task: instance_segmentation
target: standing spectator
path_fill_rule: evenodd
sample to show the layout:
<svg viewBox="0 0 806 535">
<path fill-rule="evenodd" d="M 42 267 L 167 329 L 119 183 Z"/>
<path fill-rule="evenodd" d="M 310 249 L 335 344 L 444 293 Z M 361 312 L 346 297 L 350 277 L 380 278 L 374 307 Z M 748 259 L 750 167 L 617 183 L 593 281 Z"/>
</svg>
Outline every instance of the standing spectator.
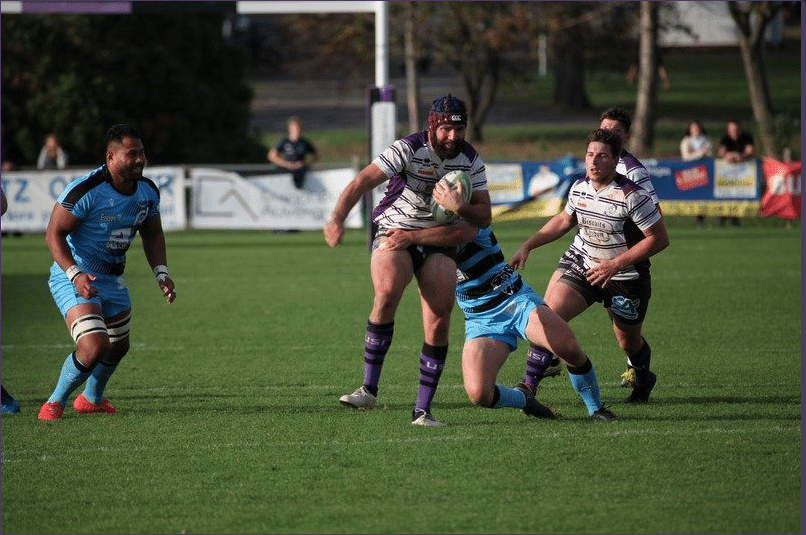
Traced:
<svg viewBox="0 0 806 535">
<path fill-rule="evenodd" d="M 68 398 L 73 391 L 86 381 L 85 391 L 74 399 L 73 408 L 80 413 L 116 413 L 117 409 L 104 396 L 105 386 L 121 360 L 128 353 L 131 312 L 131 300 L 123 275 L 126 261 L 125 253 L 139 231 L 147 261 L 155 274 L 157 283 L 170 305 L 176 298 L 175 284 L 168 275 L 165 242 L 159 211 L 159 191 L 156 185 L 142 175 L 146 160 L 140 133 L 131 125 L 121 124 L 110 128 L 105 136 L 106 164 L 71 182 L 57 198 L 46 232 L 46 243 L 55 261 L 50 270 L 49 285 L 54 299 L 76 344 L 75 349 L 64 361 L 57 384 L 50 397 L 41 407 L 38 418 L 42 420 L 54 420 L 61 417 Z"/>
<path fill-rule="evenodd" d="M 54 133 L 50 133 L 45 138 L 44 144 L 40 151 L 37 161 L 37 169 L 66 169 L 68 162 L 68 157 L 66 152 L 60 144 L 58 136 Z"/>
<path fill-rule="evenodd" d="M 642 335 L 642 327 L 651 294 L 649 258 L 668 246 L 669 238 L 661 212 L 647 191 L 616 171 L 622 139 L 611 130 L 600 129 L 593 132 L 586 141 L 586 177 L 572 185 L 565 209 L 551 219 L 522 244 L 510 262 L 515 269 L 524 268 L 531 250 L 559 239 L 574 227 L 578 228 L 572 244 L 562 257 L 546 291 L 544 302 L 562 318 L 568 322 L 598 301 L 607 309 L 617 342 L 627 356 L 628 366 L 634 371 L 633 390 L 626 402 L 646 403 L 656 382 L 656 375 L 650 370 L 651 348 Z M 544 375 L 548 360 L 544 358 L 528 358 L 525 382 L 534 389 Z"/>
<path fill-rule="evenodd" d="M 727 162 L 736 163 L 743 162 L 754 157 L 754 141 L 752 135 L 748 132 L 743 131 L 740 120 L 730 120 L 726 126 L 726 133 L 722 138 L 717 153 L 720 158 L 724 158 Z M 740 226 L 740 220 L 737 216 L 731 218 L 733 226 Z M 720 225 L 723 226 L 728 218 L 724 216 L 720 218 Z"/>
<path fill-rule="evenodd" d="M 373 305 L 367 322 L 363 360 L 363 385 L 356 390 L 339 398 L 342 404 L 358 408 L 370 408 L 375 405 L 382 366 L 392 341 L 396 311 L 406 287 L 416 276 L 420 297 L 425 341 L 419 356 L 420 379 L 412 421 L 415 425 L 438 426 L 443 424 L 431 415 L 430 408 L 447 357 L 450 315 L 453 308 L 456 279 L 455 247 L 411 246 L 404 250 L 391 250 L 385 245 L 387 230 L 427 228 L 437 225 L 431 210 L 432 195 L 437 198 L 449 188 L 440 180 L 448 171 L 463 170 L 469 175 L 473 189 L 470 203 L 463 205 L 458 215 L 476 227 L 487 227 L 491 221 L 491 207 L 484 165 L 473 146 L 464 140 L 468 117 L 465 102 L 448 94 L 434 101 L 428 115 L 428 129 L 397 140 L 359 173 L 344 189 L 323 232 L 328 245 L 333 248 L 341 243 L 344 232 L 344 221 L 352 208 L 367 192 L 387 181 L 386 195 L 372 213 L 373 235 L 370 271 L 374 292 Z"/>
<path fill-rule="evenodd" d="M 712 156 L 712 146 L 710 138 L 706 135 L 706 131 L 701 122 L 697 120 L 693 120 L 689 124 L 680 144 L 680 151 L 682 159 L 686 161 L 691 161 L 701 159 Z"/>
<path fill-rule="evenodd" d="M 288 135 L 268 151 L 268 160 L 278 166 L 292 173 L 295 188 L 302 189 L 306 174 L 311 164 L 318 160 L 318 154 L 313 144 L 307 139 L 302 136 L 302 124 L 300 118 L 292 115 L 287 121 Z"/>
<path fill-rule="evenodd" d="M 1 409 L 3 414 L 19 413 L 20 409 L 19 405 L 15 398 L 8 392 L 4 386 L 0 385 L 2 396 L 2 404 Z M 7 199 L 1 188 L 0 190 L 0 215 L 5 214 L 8 208 Z"/>
</svg>

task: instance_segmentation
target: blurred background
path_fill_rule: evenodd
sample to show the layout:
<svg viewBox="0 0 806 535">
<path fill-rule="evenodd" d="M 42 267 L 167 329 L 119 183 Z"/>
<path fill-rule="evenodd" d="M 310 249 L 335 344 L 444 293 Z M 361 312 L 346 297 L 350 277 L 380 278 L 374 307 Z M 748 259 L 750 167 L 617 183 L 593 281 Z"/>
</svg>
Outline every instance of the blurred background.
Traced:
<svg viewBox="0 0 806 535">
<path fill-rule="evenodd" d="M 801 159 L 801 2 L 388 2 L 388 72 L 396 106 L 396 136 L 422 128 L 430 101 L 449 91 L 467 101 L 472 111 L 468 135 L 487 161 L 548 160 L 582 152 L 585 135 L 595 127 L 601 110 L 618 105 L 633 113 L 632 151 L 641 157 L 675 158 L 687 123 L 697 118 L 718 141 L 729 119 L 739 119 L 756 140 L 756 154 Z M 102 159 L 100 141 L 110 124 L 129 121 L 141 128 L 151 164 L 266 164 L 266 150 L 284 133 L 286 118 L 297 114 L 320 153 L 320 165 L 336 167 L 368 162 L 368 92 L 375 82 L 376 20 L 374 13 L 245 13 L 250 2 L 135 2 L 119 2 L 117 12 L 106 2 L 42 2 L 2 2 L 2 116 L 4 155 L 9 144 L 17 151 L 17 169 L 34 168 L 46 134 L 56 133 L 73 166 L 97 165 Z"/>
</svg>

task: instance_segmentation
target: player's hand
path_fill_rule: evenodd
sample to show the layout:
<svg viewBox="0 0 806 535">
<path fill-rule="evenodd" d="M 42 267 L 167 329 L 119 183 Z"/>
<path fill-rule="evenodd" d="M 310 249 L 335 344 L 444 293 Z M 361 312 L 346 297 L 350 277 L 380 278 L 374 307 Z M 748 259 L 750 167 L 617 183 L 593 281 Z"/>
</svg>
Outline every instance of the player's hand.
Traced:
<svg viewBox="0 0 806 535">
<path fill-rule="evenodd" d="M 530 251 L 524 247 L 520 247 L 513 256 L 509 264 L 515 269 L 521 269 L 525 267 Z"/>
<path fill-rule="evenodd" d="M 608 284 L 612 277 L 616 275 L 620 269 L 620 265 L 612 259 L 608 260 L 597 260 L 597 264 L 591 268 L 586 273 L 586 279 L 593 285 L 603 288 Z"/>
<path fill-rule="evenodd" d="M 323 229 L 324 238 L 329 247 L 335 247 L 341 244 L 343 239 L 344 231 L 343 225 L 331 220 L 326 223 Z"/>
<path fill-rule="evenodd" d="M 413 244 L 411 237 L 410 232 L 402 229 L 387 229 L 384 237 L 379 248 L 381 250 L 404 250 Z"/>
<path fill-rule="evenodd" d="M 444 180 L 439 180 L 432 191 L 432 199 L 447 210 L 458 214 L 460 209 L 464 203 L 464 190 L 461 182 L 457 182 L 457 186 L 455 190 L 449 186 L 448 182 Z"/>
<path fill-rule="evenodd" d="M 158 279 L 158 284 L 163 293 L 166 298 L 167 303 L 170 305 L 175 301 L 177 293 L 176 292 L 175 285 L 171 278 L 167 276 L 161 279 Z"/>
<path fill-rule="evenodd" d="M 84 299 L 91 299 L 97 295 L 97 289 L 92 284 L 93 281 L 97 280 L 97 277 L 89 273 L 83 272 L 77 275 L 73 281 L 73 283 L 77 293 Z"/>
</svg>

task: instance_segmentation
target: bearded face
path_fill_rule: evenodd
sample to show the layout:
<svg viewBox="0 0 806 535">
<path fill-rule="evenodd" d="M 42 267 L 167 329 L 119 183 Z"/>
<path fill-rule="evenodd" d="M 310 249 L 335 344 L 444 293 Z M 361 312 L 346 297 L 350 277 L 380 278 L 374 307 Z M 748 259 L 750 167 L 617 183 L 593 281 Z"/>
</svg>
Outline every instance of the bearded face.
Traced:
<svg viewBox="0 0 806 535">
<path fill-rule="evenodd" d="M 433 150 L 436 155 L 443 160 L 455 158 L 461 151 L 464 142 L 466 127 L 465 125 L 443 124 L 434 129 L 432 135 L 429 131 L 429 140 Z"/>
</svg>

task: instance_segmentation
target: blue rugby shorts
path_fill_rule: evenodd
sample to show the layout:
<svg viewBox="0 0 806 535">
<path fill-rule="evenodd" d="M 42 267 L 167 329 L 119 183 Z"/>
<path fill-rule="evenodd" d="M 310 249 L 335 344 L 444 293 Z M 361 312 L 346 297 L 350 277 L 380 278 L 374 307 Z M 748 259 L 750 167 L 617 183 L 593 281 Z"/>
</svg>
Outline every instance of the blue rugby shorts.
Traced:
<svg viewBox="0 0 806 535">
<path fill-rule="evenodd" d="M 80 304 L 93 303 L 101 307 L 103 317 L 108 318 L 131 309 L 131 300 L 124 276 L 104 275 L 94 275 L 98 278 L 91 283 L 98 291 L 96 296 L 88 300 L 78 295 L 75 288 L 61 268 L 54 262 L 51 268 L 48 282 L 52 296 L 63 317 L 67 314 L 69 309 Z"/>
</svg>

